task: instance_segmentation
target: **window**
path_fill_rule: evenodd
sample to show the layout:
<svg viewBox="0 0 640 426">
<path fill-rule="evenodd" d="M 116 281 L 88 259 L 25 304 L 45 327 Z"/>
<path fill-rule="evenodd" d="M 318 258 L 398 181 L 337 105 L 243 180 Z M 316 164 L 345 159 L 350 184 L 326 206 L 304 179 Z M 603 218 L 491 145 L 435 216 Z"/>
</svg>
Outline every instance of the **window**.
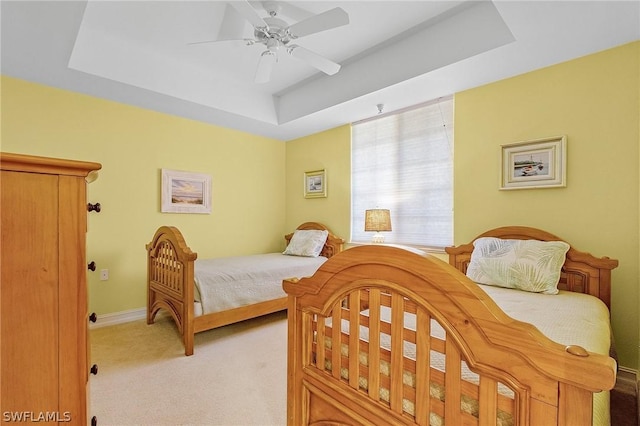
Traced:
<svg viewBox="0 0 640 426">
<path fill-rule="evenodd" d="M 352 128 L 352 199 L 351 238 L 352 242 L 371 242 L 373 234 L 364 230 L 365 210 L 379 208 L 391 211 L 392 232 L 384 232 L 385 243 L 433 247 L 444 247 L 453 244 L 453 97 L 446 97 L 399 112 L 354 123 Z"/>
</svg>

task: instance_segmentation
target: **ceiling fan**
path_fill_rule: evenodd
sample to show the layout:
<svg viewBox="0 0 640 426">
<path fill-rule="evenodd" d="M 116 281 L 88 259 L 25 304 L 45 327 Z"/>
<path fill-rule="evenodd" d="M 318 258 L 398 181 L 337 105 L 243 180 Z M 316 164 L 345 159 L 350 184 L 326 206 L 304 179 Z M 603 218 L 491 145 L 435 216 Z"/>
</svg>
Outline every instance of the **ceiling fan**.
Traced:
<svg viewBox="0 0 640 426">
<path fill-rule="evenodd" d="M 266 1 L 262 3 L 269 16 L 263 19 L 255 8 L 247 1 L 231 1 L 227 3 L 254 27 L 254 39 L 238 38 L 238 28 L 242 30 L 242 26 L 235 22 L 228 12 L 223 21 L 219 39 L 189 43 L 190 45 L 226 41 L 243 40 L 247 45 L 262 44 L 267 48 L 260 56 L 255 76 L 255 83 L 264 83 L 269 82 L 273 66 L 277 61 L 279 51 L 285 51 L 292 56 L 304 61 L 315 68 L 329 75 L 336 74 L 340 69 L 341 65 L 315 52 L 293 43 L 298 38 L 346 25 L 350 22 L 348 15 L 343 9 L 337 7 L 329 10 L 303 19 L 291 25 L 277 17 L 284 3 L 272 1 Z"/>
</svg>

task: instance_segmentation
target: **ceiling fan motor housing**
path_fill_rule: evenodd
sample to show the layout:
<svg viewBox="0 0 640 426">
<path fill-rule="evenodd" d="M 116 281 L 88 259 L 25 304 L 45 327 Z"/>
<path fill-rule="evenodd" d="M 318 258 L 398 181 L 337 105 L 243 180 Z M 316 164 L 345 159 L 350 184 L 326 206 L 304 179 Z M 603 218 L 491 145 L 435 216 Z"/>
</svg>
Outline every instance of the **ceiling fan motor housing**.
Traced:
<svg viewBox="0 0 640 426">
<path fill-rule="evenodd" d="M 266 30 L 262 31 L 259 29 L 255 29 L 254 34 L 257 41 L 266 45 L 269 47 L 270 44 L 285 45 L 292 39 L 290 34 L 287 33 L 288 24 L 281 19 L 273 17 L 269 17 L 264 19 L 268 26 Z M 275 39 L 278 43 L 272 43 Z"/>
</svg>

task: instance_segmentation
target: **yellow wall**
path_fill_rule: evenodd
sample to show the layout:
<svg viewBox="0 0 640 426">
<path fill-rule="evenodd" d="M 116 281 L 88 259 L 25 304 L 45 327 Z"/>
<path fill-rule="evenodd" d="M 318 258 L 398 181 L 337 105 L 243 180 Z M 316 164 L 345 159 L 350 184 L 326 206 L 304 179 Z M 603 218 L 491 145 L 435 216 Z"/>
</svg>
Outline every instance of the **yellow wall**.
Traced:
<svg viewBox="0 0 640 426">
<path fill-rule="evenodd" d="M 90 213 L 87 240 L 88 259 L 96 261 L 98 269 L 108 268 L 110 277 L 106 282 L 98 281 L 98 272 L 89 273 L 90 309 L 100 314 L 126 311 L 146 306 L 146 287 L 145 244 L 149 242 L 158 226 L 175 225 L 182 231 L 188 244 L 201 258 L 279 250 L 284 248 L 285 218 L 285 146 L 283 142 L 74 93 L 3 77 L 2 82 L 2 112 L 1 147 L 3 151 L 100 162 L 104 166 L 97 180 L 88 186 L 88 201 L 102 203 L 102 213 Z M 213 190 L 211 215 L 160 213 L 160 185 L 162 168 L 211 174 Z"/>
<path fill-rule="evenodd" d="M 90 272 L 91 309 L 99 313 L 118 312 L 145 306 L 145 245 L 159 225 L 174 224 L 184 231 L 187 242 L 202 258 L 276 250 L 282 248 L 282 234 L 304 221 L 321 221 L 339 235 L 349 239 L 350 207 L 350 126 L 343 126 L 287 143 L 4 77 L 2 81 L 2 151 L 100 161 L 104 168 L 97 181 L 89 185 L 89 201 L 103 203 L 103 213 L 89 215 L 88 254 L 102 268 L 110 268 L 110 281 L 102 282 Z M 630 44 L 457 94 L 455 98 L 455 243 L 466 242 L 488 228 L 510 224 L 538 226 L 574 243 L 580 249 L 620 259 L 620 267 L 614 271 L 612 318 L 621 365 L 634 368 L 638 367 L 639 317 L 638 267 L 640 260 L 639 168 L 640 164 L 640 42 Z M 498 191 L 501 144 L 563 134 L 568 136 L 568 188 Z M 160 214 L 160 169 L 164 168 L 210 173 L 213 178 L 213 215 Z M 303 172 L 325 168 L 327 172 L 328 198 L 303 199 Z"/>
<path fill-rule="evenodd" d="M 638 366 L 639 304 L 638 280 L 640 216 L 639 212 L 640 78 L 640 42 L 627 45 L 463 92 L 455 95 L 454 214 L 455 244 L 467 242 L 485 230 L 503 225 L 524 225 L 542 228 L 570 241 L 578 248 L 600 256 L 608 256 L 619 259 L 621 265 L 613 272 L 612 319 L 621 365 L 633 368 Z M 566 134 L 568 139 L 567 188 L 499 191 L 500 144 Z M 291 190 L 291 183 L 298 184 L 302 170 L 336 161 L 333 157 L 336 152 L 344 152 L 340 167 L 331 173 L 329 198 L 333 197 L 332 188 L 339 181 L 350 182 L 349 154 L 350 136 L 346 129 L 341 128 L 297 140 L 294 145 L 287 144 L 287 217 L 302 217 L 312 205 L 302 201 L 297 193 Z M 341 235 L 347 235 L 350 212 L 349 196 L 343 193 L 342 183 L 339 204 L 331 204 L 331 223 Z"/>
<path fill-rule="evenodd" d="M 286 175 L 287 185 L 286 200 L 287 204 L 286 227 L 293 230 L 299 223 L 306 221 L 316 221 L 326 224 L 334 234 L 338 235 L 346 240 L 350 238 L 350 200 L 351 186 L 350 171 L 351 167 L 350 158 L 350 144 L 351 132 L 350 125 L 346 125 L 334 129 L 299 139 L 287 142 L 286 147 Z M 304 195 L 304 172 L 325 169 L 327 182 L 327 197 L 306 199 Z"/>
<path fill-rule="evenodd" d="M 613 271 L 612 318 L 617 347 L 622 365 L 636 367 L 638 358 L 639 294 L 638 290 L 639 222 L 638 173 L 640 102 L 637 91 L 640 84 L 639 42 L 623 46 L 478 88 L 456 94 L 455 103 L 454 230 L 457 242 L 468 241 L 485 229 L 505 225 L 527 225 L 545 229 L 569 241 L 579 249 L 588 251 L 597 256 L 609 256 L 619 260 L 620 266 Z M 567 188 L 498 191 L 501 144 L 563 134 L 567 136 Z"/>
</svg>

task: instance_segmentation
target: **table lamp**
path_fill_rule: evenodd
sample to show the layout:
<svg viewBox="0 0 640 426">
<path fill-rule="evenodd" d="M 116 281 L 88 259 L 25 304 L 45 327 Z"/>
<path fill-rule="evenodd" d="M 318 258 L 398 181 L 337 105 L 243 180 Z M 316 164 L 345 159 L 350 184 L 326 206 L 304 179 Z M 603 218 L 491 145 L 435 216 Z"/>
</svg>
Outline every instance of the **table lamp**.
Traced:
<svg viewBox="0 0 640 426">
<path fill-rule="evenodd" d="M 365 211 L 365 232 L 376 232 L 372 238 L 372 243 L 377 244 L 384 243 L 384 236 L 380 232 L 390 231 L 392 230 L 390 216 L 390 210 L 386 209 L 370 209 Z"/>
</svg>

